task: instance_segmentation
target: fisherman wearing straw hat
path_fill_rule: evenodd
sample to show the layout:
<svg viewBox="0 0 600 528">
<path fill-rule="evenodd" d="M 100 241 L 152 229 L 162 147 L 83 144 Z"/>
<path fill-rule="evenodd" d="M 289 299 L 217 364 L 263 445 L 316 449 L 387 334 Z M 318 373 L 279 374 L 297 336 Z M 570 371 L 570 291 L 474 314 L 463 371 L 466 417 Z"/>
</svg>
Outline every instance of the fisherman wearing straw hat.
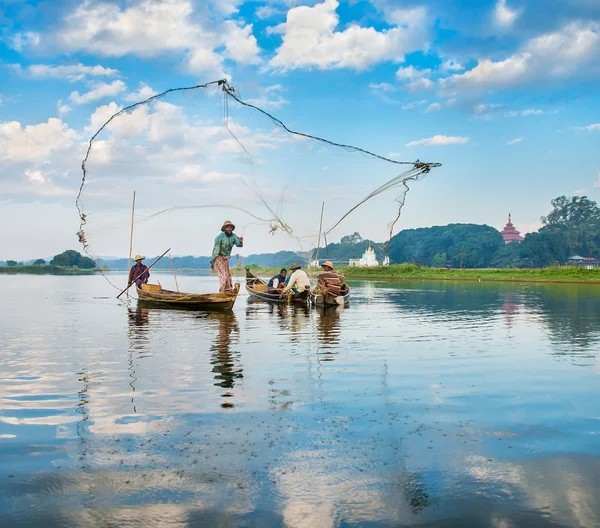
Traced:
<svg viewBox="0 0 600 528">
<path fill-rule="evenodd" d="M 232 250 L 234 246 L 243 247 L 243 237 L 239 237 L 233 233 L 235 227 L 233 223 L 229 221 L 225 221 L 221 229 L 221 233 L 216 237 L 212 254 L 211 262 L 211 270 L 217 270 L 220 284 L 219 292 L 231 291 L 233 288 L 232 280 L 228 261 L 230 260 Z"/>
<path fill-rule="evenodd" d="M 306 287 L 310 287 L 310 282 L 308 276 L 304 270 L 302 270 L 301 266 L 295 263 L 290 266 L 292 273 L 289 281 L 285 288 L 281 291 L 280 297 L 284 297 L 291 289 L 295 293 L 304 291 Z"/>
<path fill-rule="evenodd" d="M 333 263 L 331 261 L 327 261 L 322 264 L 323 272 L 319 274 L 317 288 L 323 295 L 328 294 L 334 297 L 336 297 L 340 295 L 343 282 L 337 271 L 335 271 Z"/>
<path fill-rule="evenodd" d="M 146 258 L 138 254 L 134 259 L 136 263 L 131 269 L 129 275 L 129 279 L 128 283 L 131 284 L 134 280 L 138 287 L 140 287 L 144 284 L 148 282 L 150 275 L 147 267 L 141 262 Z"/>
</svg>

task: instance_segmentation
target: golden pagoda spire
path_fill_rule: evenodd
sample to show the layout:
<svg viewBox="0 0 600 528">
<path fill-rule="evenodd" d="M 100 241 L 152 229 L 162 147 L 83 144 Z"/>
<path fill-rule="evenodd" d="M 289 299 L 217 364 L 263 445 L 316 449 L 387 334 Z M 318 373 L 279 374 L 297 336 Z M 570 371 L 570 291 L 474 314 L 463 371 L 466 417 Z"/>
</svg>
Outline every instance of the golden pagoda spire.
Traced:
<svg viewBox="0 0 600 528">
<path fill-rule="evenodd" d="M 511 224 L 511 214 L 509 211 L 508 220 L 508 224 Z"/>
</svg>

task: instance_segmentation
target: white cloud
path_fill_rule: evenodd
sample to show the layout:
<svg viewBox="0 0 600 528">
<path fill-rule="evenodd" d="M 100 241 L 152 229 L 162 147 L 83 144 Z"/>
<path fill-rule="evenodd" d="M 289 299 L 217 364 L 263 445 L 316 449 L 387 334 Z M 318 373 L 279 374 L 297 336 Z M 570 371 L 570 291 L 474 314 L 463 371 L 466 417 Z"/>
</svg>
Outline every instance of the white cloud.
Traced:
<svg viewBox="0 0 600 528">
<path fill-rule="evenodd" d="M 552 114 L 557 114 L 558 112 L 557 110 L 549 111 L 545 111 L 540 109 L 530 108 L 520 111 L 510 111 L 506 113 L 506 117 L 526 117 L 543 115 Z"/>
<path fill-rule="evenodd" d="M 57 66 L 38 64 L 31 65 L 22 71 L 31 78 L 40 79 L 56 78 L 57 79 L 64 79 L 71 82 L 80 81 L 90 77 L 114 77 L 120 74 L 118 70 L 97 65 L 95 66 L 87 66 L 80 63 L 71 65 L 61 65 Z M 21 71 L 20 67 L 17 68 Z"/>
<path fill-rule="evenodd" d="M 186 165 L 175 175 L 169 177 L 168 180 L 174 183 L 181 183 L 185 184 L 192 183 L 208 183 L 231 180 L 240 179 L 241 175 L 237 173 L 223 173 L 214 171 L 204 172 L 201 166 L 196 164 L 191 165 Z"/>
<path fill-rule="evenodd" d="M 75 91 L 70 94 L 69 98 L 75 105 L 84 104 L 98 100 L 107 97 L 113 97 L 126 90 L 126 84 L 120 80 L 114 80 L 111 84 L 101 83 L 96 84 L 92 90 L 80 96 L 79 91 Z"/>
<path fill-rule="evenodd" d="M 442 107 L 441 104 L 436 102 L 437 103 L 434 103 L 430 104 L 426 110 L 427 113 L 436 112 L 436 111 L 440 111 Z"/>
<path fill-rule="evenodd" d="M 284 105 L 289 103 L 289 101 L 279 96 L 273 99 L 266 96 L 260 96 L 262 97 L 247 99 L 244 101 L 260 108 L 273 108 L 277 109 L 282 107 Z"/>
<path fill-rule="evenodd" d="M 524 137 L 518 137 L 511 140 L 507 141 L 507 145 L 511 145 L 519 143 L 523 141 Z"/>
<path fill-rule="evenodd" d="M 576 196 L 585 196 L 587 193 L 587 189 L 583 188 L 579 189 L 575 189 L 573 192 L 573 195 Z"/>
<path fill-rule="evenodd" d="M 441 70 L 445 72 L 460 71 L 464 70 L 464 66 L 455 59 L 448 59 L 443 62 L 441 66 Z"/>
<path fill-rule="evenodd" d="M 369 88 L 374 91 L 387 92 L 394 92 L 397 90 L 396 87 L 388 83 L 383 82 L 381 83 L 371 83 L 369 84 Z"/>
<path fill-rule="evenodd" d="M 454 136 L 450 136 L 436 135 L 432 137 L 410 142 L 404 145 L 409 148 L 419 146 L 443 146 L 450 145 L 465 144 L 469 142 L 470 138 L 466 137 Z"/>
<path fill-rule="evenodd" d="M 71 107 L 67 104 L 63 104 L 62 100 L 57 101 L 57 107 L 58 113 L 60 117 L 64 117 L 66 115 L 71 111 Z"/>
<path fill-rule="evenodd" d="M 414 101 L 405 105 L 402 106 L 402 110 L 410 110 L 422 105 L 427 104 L 427 100 L 420 100 L 418 101 Z"/>
<path fill-rule="evenodd" d="M 27 178 L 30 182 L 37 183 L 44 183 L 45 179 L 40 170 L 25 169 L 24 173 Z"/>
<path fill-rule="evenodd" d="M 13 46 L 22 49 L 26 47 L 49 49 L 68 52 L 84 51 L 99 55 L 120 57 L 129 54 L 145 57 L 154 57 L 165 52 L 184 53 L 184 59 L 192 73 L 202 74 L 205 81 L 224 76 L 223 69 L 223 57 L 214 50 L 224 49 L 224 54 L 231 60 L 257 63 L 258 48 L 255 37 L 251 34 L 252 26 L 239 26 L 231 20 L 223 20 L 223 16 L 228 16 L 236 10 L 237 2 L 198 3 L 194 5 L 191 0 L 167 0 L 163 1 L 143 0 L 132 5 L 121 6 L 115 3 L 96 0 L 85 0 L 66 16 L 61 25 L 53 32 L 43 35 L 33 34 L 18 35 L 13 41 Z"/>
<path fill-rule="evenodd" d="M 0 160 L 16 162 L 40 162 L 45 160 L 52 152 L 70 147 L 76 139 L 77 135 L 75 131 L 69 128 L 60 118 L 50 118 L 47 122 L 23 127 L 20 122 L 15 121 L 0 123 Z"/>
<path fill-rule="evenodd" d="M 596 131 L 600 131 L 600 123 L 596 123 L 594 124 L 593 124 L 581 127 L 575 127 L 576 130 L 583 131 L 591 131 L 589 132 Z"/>
<path fill-rule="evenodd" d="M 142 82 L 141 81 L 139 86 L 138 91 L 128 94 L 124 99 L 130 102 L 136 102 L 143 101 L 151 97 L 157 93 L 149 86 Z"/>
<path fill-rule="evenodd" d="M 0 106 L 4 106 L 2 105 L 4 104 L 1 96 L 0 97 Z"/>
<path fill-rule="evenodd" d="M 275 68 L 285 70 L 300 68 L 350 68 L 361 70 L 379 62 L 389 60 L 400 62 L 404 59 L 405 53 L 421 48 L 425 45 L 426 25 L 425 27 L 426 12 L 424 8 L 417 8 L 409 10 L 396 10 L 390 16 L 390 20 L 397 26 L 377 32 L 373 27 L 363 27 L 353 25 L 341 31 L 335 31 L 340 22 L 336 10 L 339 4 L 337 0 L 327 0 L 312 7 L 301 6 L 290 9 L 287 14 L 286 22 L 272 29 L 271 33 L 282 33 L 283 41 L 270 65 Z"/>
<path fill-rule="evenodd" d="M 258 19 L 263 20 L 271 18 L 280 15 L 284 14 L 284 12 L 271 6 L 267 5 L 259 6 L 255 13 L 255 15 Z"/>
<path fill-rule="evenodd" d="M 261 108 L 280 108 L 284 105 L 290 102 L 276 93 L 285 90 L 281 84 L 275 84 L 262 89 L 262 95 L 258 97 L 244 100 L 249 103 Z"/>
<path fill-rule="evenodd" d="M 597 176 L 597 177 L 593 185 L 594 185 L 595 188 L 600 188 L 600 171 L 599 169 Z"/>
<path fill-rule="evenodd" d="M 400 67 L 396 73 L 396 76 L 399 81 L 409 81 L 403 86 L 412 91 L 420 91 L 429 89 L 434 86 L 434 82 L 430 80 L 427 76 L 432 73 L 430 69 L 421 70 L 414 68 L 412 65 L 407 67 Z"/>
<path fill-rule="evenodd" d="M 228 58 L 239 63 L 250 64 L 256 64 L 260 63 L 259 53 L 260 51 L 256 39 L 252 33 L 252 25 L 238 26 L 234 21 L 225 21 L 223 30 L 228 36 L 224 42 Z"/>
<path fill-rule="evenodd" d="M 594 69 L 590 67 L 600 62 L 600 24 L 593 22 L 573 22 L 558 31 L 539 36 L 529 41 L 518 51 L 504 60 L 494 61 L 487 58 L 481 59 L 475 67 L 463 73 L 453 75 L 440 81 L 441 91 L 447 93 L 487 91 L 508 89 L 533 83 L 541 83 L 546 81 L 566 79 L 578 74 L 588 75 Z"/>
<path fill-rule="evenodd" d="M 508 8 L 506 4 L 506 0 L 498 0 L 494 10 L 494 20 L 496 24 L 501 27 L 510 27 L 518 17 L 519 11 Z"/>
</svg>

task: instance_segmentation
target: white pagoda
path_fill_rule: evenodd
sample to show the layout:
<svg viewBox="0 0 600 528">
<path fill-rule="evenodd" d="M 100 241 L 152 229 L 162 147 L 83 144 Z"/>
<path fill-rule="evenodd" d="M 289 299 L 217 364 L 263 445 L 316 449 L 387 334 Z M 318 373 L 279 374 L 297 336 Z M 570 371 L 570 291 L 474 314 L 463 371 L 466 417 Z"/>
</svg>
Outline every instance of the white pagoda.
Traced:
<svg viewBox="0 0 600 528">
<path fill-rule="evenodd" d="M 360 259 L 350 259 L 349 264 L 351 266 L 372 267 L 380 265 L 376 259 L 376 255 L 374 250 L 370 245 Z"/>
</svg>

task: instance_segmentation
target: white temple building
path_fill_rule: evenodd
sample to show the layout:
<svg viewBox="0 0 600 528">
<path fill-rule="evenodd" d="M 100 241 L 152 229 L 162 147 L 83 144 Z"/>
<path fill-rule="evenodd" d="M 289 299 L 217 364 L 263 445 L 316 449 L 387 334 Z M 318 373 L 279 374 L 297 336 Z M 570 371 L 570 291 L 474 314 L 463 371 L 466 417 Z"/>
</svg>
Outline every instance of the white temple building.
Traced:
<svg viewBox="0 0 600 528">
<path fill-rule="evenodd" d="M 349 259 L 349 265 L 351 266 L 370 267 L 379 266 L 374 249 L 370 245 L 360 259 Z"/>
</svg>

